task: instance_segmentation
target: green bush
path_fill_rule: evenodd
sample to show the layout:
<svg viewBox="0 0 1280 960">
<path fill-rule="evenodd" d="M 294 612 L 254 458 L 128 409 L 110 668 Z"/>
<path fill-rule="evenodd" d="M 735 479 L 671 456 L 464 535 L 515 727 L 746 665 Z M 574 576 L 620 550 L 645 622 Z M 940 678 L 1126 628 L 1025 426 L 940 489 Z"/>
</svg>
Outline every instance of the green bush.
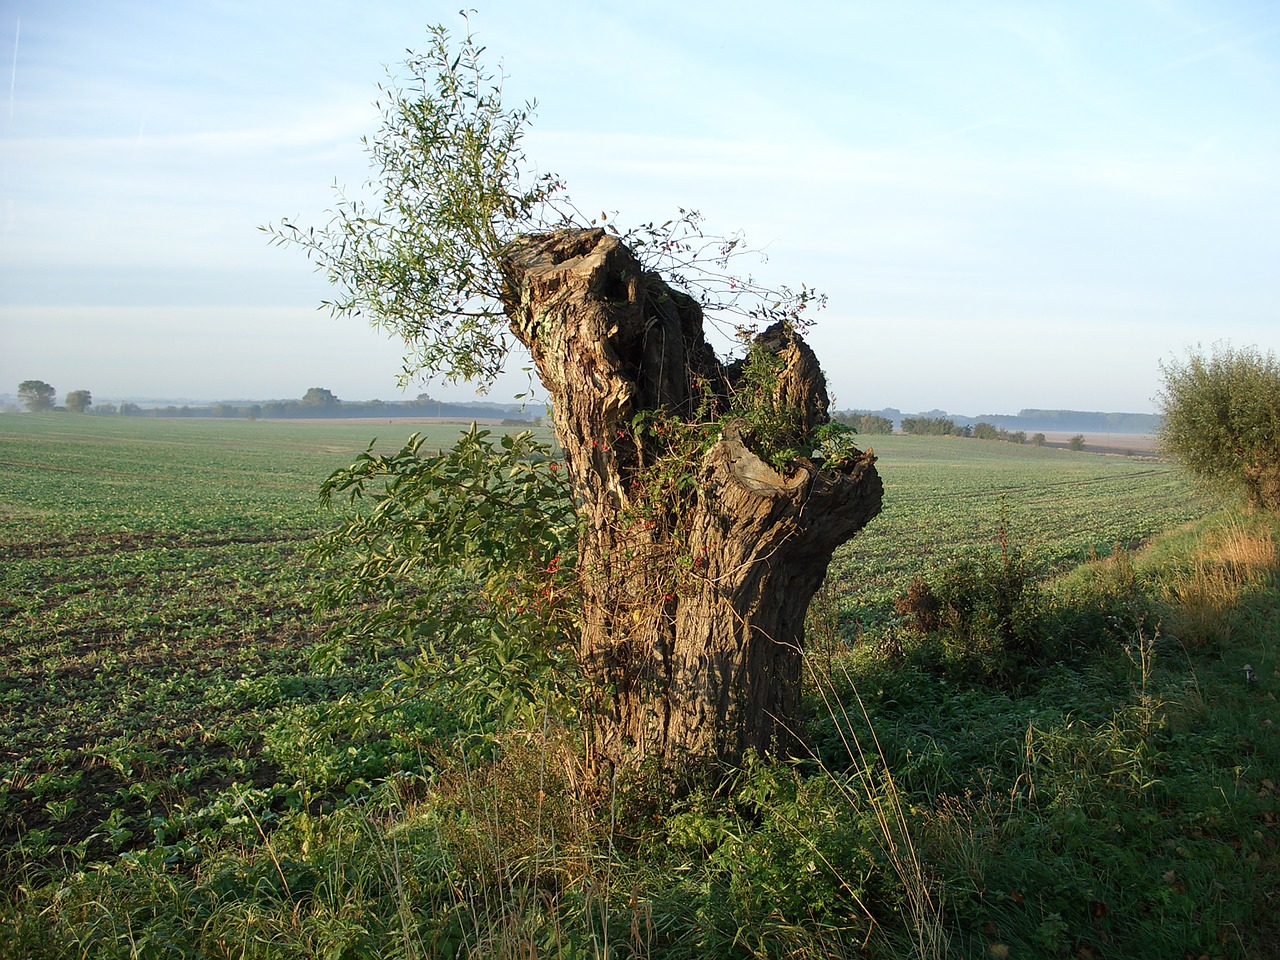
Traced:
<svg viewBox="0 0 1280 960">
<path fill-rule="evenodd" d="M 931 578 L 916 577 L 894 606 L 909 632 L 933 639 L 917 650 L 936 670 L 958 682 L 971 682 L 1021 688 L 1035 679 L 1033 674 L 1059 663 L 1071 663 L 1092 652 L 1109 646 L 1117 649 L 1134 636 L 1143 634 L 1157 618 L 1127 551 L 1119 548 L 1109 557 L 1083 565 L 1069 577 L 1054 579 L 1022 548 L 1010 544 L 1002 533 L 995 551 L 963 557 L 935 572 Z"/>
<path fill-rule="evenodd" d="M 934 667 L 943 674 L 958 680 L 1005 687 L 1018 685 L 1027 669 L 1043 662 L 1042 626 L 1038 610 L 1039 586 L 1023 552 L 1015 551 L 963 558 L 941 570 L 930 583 L 921 579 L 913 582 L 906 595 L 897 602 L 898 613 L 907 617 L 907 627 L 937 640 L 933 650 Z"/>
<path fill-rule="evenodd" d="M 1280 510 L 1280 369 L 1274 355 L 1249 348 L 1218 346 L 1209 357 L 1193 351 L 1184 365 L 1174 362 L 1160 365 L 1165 381 L 1160 400 L 1164 421 L 1160 432 L 1161 447 L 1207 487 L 1221 493 L 1243 495 L 1252 506 Z"/>
<path fill-rule="evenodd" d="M 988 440 L 997 440 L 1019 444 L 1025 443 L 1027 439 L 1025 431 L 1010 431 L 1003 427 L 999 427 L 986 422 L 978 422 L 971 428 L 971 434 L 975 439 Z"/>
<path fill-rule="evenodd" d="M 883 416 L 869 413 L 861 415 L 854 425 L 859 433 L 869 435 L 887 435 L 893 433 L 893 421 Z"/>
<path fill-rule="evenodd" d="M 888 435 L 894 432 L 894 423 L 892 419 L 873 413 L 860 413 L 856 411 L 837 411 L 832 413 L 832 419 L 840 422 L 855 429 L 858 434 L 867 435 Z"/>
<path fill-rule="evenodd" d="M 971 432 L 969 428 L 957 425 L 953 420 L 943 417 L 932 417 L 921 416 L 917 417 L 906 417 L 900 422 L 903 434 L 937 436 L 968 436 Z"/>
<path fill-rule="evenodd" d="M 575 618 L 574 542 L 577 526 L 563 471 L 553 449 L 527 432 L 495 439 L 474 425 L 449 450 L 427 455 L 417 434 L 398 452 L 385 457 L 366 450 L 350 467 L 333 473 L 322 486 L 321 499 L 329 507 L 346 498 L 339 526 L 316 540 L 311 556 L 330 574 L 315 596 L 316 609 L 333 616 L 335 623 L 317 657 L 317 666 L 332 666 L 351 648 L 372 656 L 418 649 L 418 655 L 396 662 L 397 670 L 377 694 L 360 698 L 367 713 L 403 710 L 416 699 L 447 704 L 452 726 L 482 737 L 514 724 L 539 722 L 551 704 L 572 714 L 573 651 L 570 639 Z M 433 716 L 421 721 L 431 727 L 440 719 Z"/>
</svg>

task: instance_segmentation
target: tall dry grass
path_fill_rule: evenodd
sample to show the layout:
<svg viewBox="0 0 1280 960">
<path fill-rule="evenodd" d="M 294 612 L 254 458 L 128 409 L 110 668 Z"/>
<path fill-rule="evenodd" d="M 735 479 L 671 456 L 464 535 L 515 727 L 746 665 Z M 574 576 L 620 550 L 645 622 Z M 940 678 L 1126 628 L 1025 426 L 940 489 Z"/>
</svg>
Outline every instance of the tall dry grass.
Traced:
<svg viewBox="0 0 1280 960">
<path fill-rule="evenodd" d="M 912 955 L 922 960 L 947 957 L 950 945 L 944 928 L 943 886 L 924 868 L 913 838 L 917 826 L 909 819 L 903 799 L 866 708 L 841 654 L 849 650 L 839 620 L 839 594 L 826 582 L 813 597 L 807 618 L 805 662 L 809 680 L 834 723 L 856 775 L 851 780 L 834 775 L 819 761 L 823 776 L 827 776 L 852 808 L 867 807 L 872 811 L 885 855 L 903 888 Z M 837 672 L 845 688 L 854 693 L 862 723 L 870 733 L 870 743 L 864 743 L 835 688 Z"/>
<path fill-rule="evenodd" d="M 1263 528 L 1251 529 L 1237 519 L 1206 538 L 1187 572 L 1169 579 L 1162 587 L 1161 598 L 1166 607 L 1164 622 L 1166 631 L 1192 648 L 1224 643 L 1230 636 L 1233 612 L 1249 594 L 1274 581 L 1280 566 L 1276 543 L 1270 530 Z"/>
</svg>

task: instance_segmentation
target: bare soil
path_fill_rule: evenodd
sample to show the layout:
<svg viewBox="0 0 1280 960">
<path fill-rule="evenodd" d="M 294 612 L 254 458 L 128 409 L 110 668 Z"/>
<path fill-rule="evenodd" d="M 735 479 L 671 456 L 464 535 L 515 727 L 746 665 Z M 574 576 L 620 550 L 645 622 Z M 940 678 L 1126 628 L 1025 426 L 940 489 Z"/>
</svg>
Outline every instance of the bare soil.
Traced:
<svg viewBox="0 0 1280 960">
<path fill-rule="evenodd" d="M 1145 456 L 1159 456 L 1157 437 L 1149 434 L 1097 433 L 1084 433 L 1084 449 L 1088 452 L 1122 455 Z M 1049 432 L 1045 434 L 1047 446 L 1067 448 L 1077 432 Z"/>
</svg>

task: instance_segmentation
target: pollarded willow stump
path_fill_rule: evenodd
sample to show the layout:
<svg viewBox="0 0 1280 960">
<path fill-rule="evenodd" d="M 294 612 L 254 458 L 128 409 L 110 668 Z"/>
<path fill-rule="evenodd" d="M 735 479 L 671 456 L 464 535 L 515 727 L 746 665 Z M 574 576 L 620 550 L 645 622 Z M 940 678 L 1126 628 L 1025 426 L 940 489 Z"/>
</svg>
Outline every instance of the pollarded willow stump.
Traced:
<svg viewBox="0 0 1280 960">
<path fill-rule="evenodd" d="M 729 418 L 715 434 L 709 421 L 729 410 L 741 365 L 723 367 L 705 338 L 700 306 L 644 268 L 620 240 L 599 229 L 555 232 L 521 239 L 505 262 L 507 312 L 513 332 L 530 351 L 553 406 L 556 430 L 580 507 L 579 572 L 583 603 L 580 660 L 592 691 L 592 761 L 628 765 L 654 755 L 674 762 L 711 757 L 735 759 L 747 750 L 789 752 L 797 745 L 805 613 L 835 550 L 881 510 L 882 485 L 869 452 L 842 457 L 838 468 L 801 456 L 777 470 L 752 451 L 746 422 Z M 774 397 L 810 430 L 828 419 L 826 384 L 811 348 L 780 324 L 762 333 L 757 342 L 778 360 Z M 677 452 L 650 424 L 704 424 L 706 441 L 696 459 L 674 460 Z"/>
</svg>

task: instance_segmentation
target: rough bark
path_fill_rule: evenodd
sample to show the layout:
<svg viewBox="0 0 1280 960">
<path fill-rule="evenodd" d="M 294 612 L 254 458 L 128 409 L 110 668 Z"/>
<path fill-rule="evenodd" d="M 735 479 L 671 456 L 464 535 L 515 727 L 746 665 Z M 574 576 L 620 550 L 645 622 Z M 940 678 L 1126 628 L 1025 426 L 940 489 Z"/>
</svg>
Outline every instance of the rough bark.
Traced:
<svg viewBox="0 0 1280 960">
<path fill-rule="evenodd" d="M 673 761 L 793 749 L 798 728 L 805 613 L 835 549 L 880 512 L 882 486 L 870 451 L 843 458 L 838 468 L 802 457 L 776 469 L 753 452 L 750 426 L 730 414 L 739 367 L 722 367 L 705 338 L 702 313 L 696 302 L 647 271 L 618 239 L 600 230 L 576 230 L 526 237 L 505 261 L 507 312 L 514 334 L 528 347 L 553 405 L 556 430 L 581 507 L 579 566 L 583 599 L 581 663 L 591 682 L 594 761 L 631 764 L 653 755 Z M 785 326 L 771 327 L 759 343 L 781 361 L 774 389 L 777 402 L 796 412 L 806 431 L 826 421 L 828 402 L 822 373 L 811 349 Z M 701 447 L 671 445 L 656 428 L 637 428 L 637 416 L 659 412 L 667 426 L 701 423 L 680 435 L 708 438 Z"/>
</svg>

